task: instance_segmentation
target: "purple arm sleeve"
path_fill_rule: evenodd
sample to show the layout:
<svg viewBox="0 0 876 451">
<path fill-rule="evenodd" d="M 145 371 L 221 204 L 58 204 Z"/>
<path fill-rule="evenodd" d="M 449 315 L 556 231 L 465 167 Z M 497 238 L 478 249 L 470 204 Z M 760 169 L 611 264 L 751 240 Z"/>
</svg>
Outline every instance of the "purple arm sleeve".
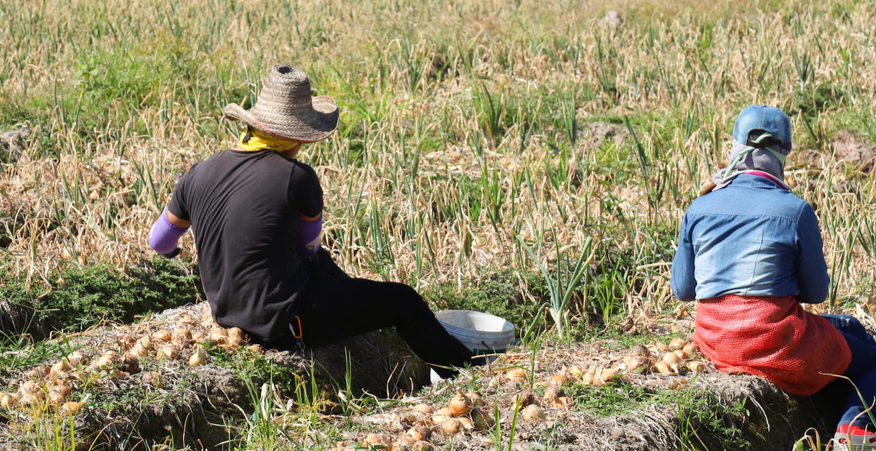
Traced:
<svg viewBox="0 0 876 451">
<path fill-rule="evenodd" d="M 150 247 L 160 254 L 167 254 L 174 251 L 177 245 L 179 239 L 188 229 L 175 226 L 167 219 L 166 208 L 151 228 L 148 240 Z"/>
<path fill-rule="evenodd" d="M 303 220 L 300 222 L 299 239 L 299 244 L 298 249 L 302 257 L 306 257 L 314 255 L 320 249 L 320 237 L 322 229 L 322 216 L 321 214 L 317 220 L 308 222 Z"/>
</svg>

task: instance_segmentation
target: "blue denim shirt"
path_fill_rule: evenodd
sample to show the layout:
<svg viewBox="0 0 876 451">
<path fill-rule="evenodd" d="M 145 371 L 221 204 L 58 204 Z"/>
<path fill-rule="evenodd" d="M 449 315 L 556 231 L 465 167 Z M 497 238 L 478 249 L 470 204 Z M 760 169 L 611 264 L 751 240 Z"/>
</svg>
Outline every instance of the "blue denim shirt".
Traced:
<svg viewBox="0 0 876 451">
<path fill-rule="evenodd" d="M 686 211 L 682 222 L 677 252 L 672 263 L 671 288 L 677 297 L 684 300 L 712 298 L 728 294 L 759 296 L 796 296 L 799 302 L 816 303 L 824 301 L 827 295 L 829 282 L 817 219 L 809 204 L 765 177 L 742 173 L 730 185 L 697 198 Z"/>
</svg>

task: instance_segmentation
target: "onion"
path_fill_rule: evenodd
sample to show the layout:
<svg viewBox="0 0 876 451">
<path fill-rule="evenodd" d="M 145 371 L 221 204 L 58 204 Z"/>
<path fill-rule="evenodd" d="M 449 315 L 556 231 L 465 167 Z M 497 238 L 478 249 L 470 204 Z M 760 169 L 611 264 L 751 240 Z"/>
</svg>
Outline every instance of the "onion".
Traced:
<svg viewBox="0 0 876 451">
<path fill-rule="evenodd" d="M 68 362 L 71 366 L 77 366 L 81 364 L 85 363 L 85 357 L 78 351 L 74 351 L 73 353 L 69 354 L 66 358 Z"/>
<path fill-rule="evenodd" d="M 408 435 L 403 435 L 399 437 L 395 441 L 390 448 L 392 450 L 410 450 L 413 445 L 416 441 Z"/>
<path fill-rule="evenodd" d="M 101 355 L 98 359 L 94 360 L 90 366 L 93 369 L 98 370 L 102 370 L 107 369 L 113 367 L 120 362 L 120 358 L 114 351 L 108 350 Z"/>
<path fill-rule="evenodd" d="M 163 329 L 156 331 L 153 335 L 153 339 L 158 342 L 166 342 L 172 340 L 172 333 L 168 330 Z"/>
<path fill-rule="evenodd" d="M 438 415 L 443 415 L 447 417 L 453 417 L 453 413 L 451 409 L 448 407 L 443 407 L 434 412 Z"/>
<path fill-rule="evenodd" d="M 637 374 L 642 374 L 646 372 L 648 368 L 650 363 L 648 358 L 643 356 L 629 356 L 625 359 L 625 363 L 630 373 Z"/>
<path fill-rule="evenodd" d="M 40 365 L 28 370 L 24 375 L 29 378 L 38 379 L 43 378 L 49 375 L 50 371 L 50 367 L 45 365 Z"/>
<path fill-rule="evenodd" d="M 556 385 L 560 386 L 565 384 L 568 380 L 565 375 L 561 374 L 563 373 L 559 373 L 554 375 L 549 379 L 548 384 L 551 385 Z"/>
<path fill-rule="evenodd" d="M 0 407 L 7 409 L 13 407 L 18 401 L 18 396 L 13 393 L 3 393 L 0 397 Z"/>
<path fill-rule="evenodd" d="M 637 356 L 639 356 L 650 357 L 651 353 L 646 346 L 640 344 L 632 348 L 632 355 Z"/>
<path fill-rule="evenodd" d="M 432 432 L 430 428 L 422 425 L 414 426 L 408 430 L 408 434 L 415 440 L 426 440 L 430 437 Z"/>
<path fill-rule="evenodd" d="M 655 368 L 658 372 L 658 373 L 666 375 L 673 374 L 674 374 L 674 372 L 670 366 L 665 362 L 661 360 L 655 364 Z"/>
<path fill-rule="evenodd" d="M 452 413 L 452 416 L 456 417 L 459 416 L 464 415 L 470 412 L 474 406 L 472 400 L 462 392 L 463 391 L 458 390 L 456 395 L 451 399 L 448 406 Z"/>
<path fill-rule="evenodd" d="M 454 418 L 450 418 L 439 424 L 443 435 L 454 435 L 458 433 L 462 430 L 463 426 L 459 419 Z"/>
<path fill-rule="evenodd" d="M 144 383 L 151 385 L 159 389 L 162 385 L 162 379 L 160 374 L 156 371 L 148 371 L 144 373 L 141 376 Z"/>
<path fill-rule="evenodd" d="M 72 369 L 67 359 L 66 358 L 62 359 L 53 365 L 50 371 L 55 371 L 66 372 Z"/>
<path fill-rule="evenodd" d="M 522 415 L 524 420 L 532 422 L 541 420 L 545 418 L 545 414 L 543 410 L 539 405 L 535 404 L 530 404 L 523 409 Z"/>
<path fill-rule="evenodd" d="M 602 386 L 612 381 L 616 375 L 616 371 L 613 369 L 603 369 L 594 375 L 593 385 L 599 387 L 597 386 Z"/>
<path fill-rule="evenodd" d="M 473 425 L 476 430 L 481 430 L 490 428 L 494 425 L 494 421 L 492 417 L 479 408 L 473 408 L 469 414 Z"/>
<path fill-rule="evenodd" d="M 468 392 L 464 394 L 469 397 L 471 400 L 474 407 L 478 407 L 482 406 L 486 404 L 485 402 L 479 394 L 475 392 Z"/>
<path fill-rule="evenodd" d="M 84 404 L 84 402 L 67 401 L 62 406 L 61 411 L 69 415 L 76 415 L 81 409 Z"/>
<path fill-rule="evenodd" d="M 569 370 L 570 375 L 574 378 L 580 380 L 586 371 L 580 366 L 576 365 L 572 366 Z"/>
<path fill-rule="evenodd" d="M 399 415 L 397 419 L 399 424 L 402 429 L 407 429 L 416 423 L 418 420 L 417 416 L 411 413 L 404 413 Z"/>
<path fill-rule="evenodd" d="M 553 399 L 552 403 L 555 408 L 565 410 L 570 410 L 574 405 L 574 401 L 570 397 L 566 396 L 560 396 L 560 397 Z"/>
<path fill-rule="evenodd" d="M 683 346 L 682 350 L 690 356 L 691 355 L 692 355 L 698 351 L 697 345 L 693 342 L 688 342 Z"/>
<path fill-rule="evenodd" d="M 145 348 L 139 343 L 137 343 L 130 349 L 126 355 L 136 357 L 141 359 L 149 355 L 149 351 Z"/>
<path fill-rule="evenodd" d="M 39 404 L 43 401 L 44 395 L 42 392 L 33 393 L 25 394 L 20 397 L 20 404 L 27 405 L 35 405 Z"/>
<path fill-rule="evenodd" d="M 593 383 L 595 376 L 596 370 L 592 368 L 589 368 L 584 374 L 581 379 L 581 383 L 584 385 L 589 385 Z"/>
<path fill-rule="evenodd" d="M 62 379 L 66 378 L 68 372 L 71 368 L 65 359 L 64 359 L 56 363 L 51 367 L 50 371 L 49 376 L 54 379 Z"/>
<path fill-rule="evenodd" d="M 229 346 L 233 347 L 242 346 L 245 344 L 245 340 L 240 336 L 236 336 L 230 335 L 226 338 L 226 342 Z"/>
<path fill-rule="evenodd" d="M 63 384 L 60 384 L 51 386 L 49 389 L 48 397 L 51 404 L 59 405 L 66 401 L 66 399 L 72 391 L 71 387 Z"/>
<path fill-rule="evenodd" d="M 535 402 L 535 397 L 533 393 L 529 391 L 524 391 L 513 396 L 512 401 L 514 405 L 518 405 L 524 407 Z"/>
<path fill-rule="evenodd" d="M 452 416 L 448 416 L 439 414 L 432 414 L 431 419 L 432 423 L 440 425 L 441 424 L 447 420 L 453 418 Z"/>
<path fill-rule="evenodd" d="M 139 372 L 140 370 L 139 358 L 137 356 L 129 355 L 125 355 L 123 361 L 122 370 L 130 374 Z"/>
<path fill-rule="evenodd" d="M 561 387 L 555 386 L 549 386 L 545 391 L 543 398 L 544 400 L 549 401 L 554 400 L 565 395 Z"/>
<path fill-rule="evenodd" d="M 525 370 L 521 368 L 512 368 L 506 372 L 506 377 L 513 383 L 525 383 L 527 380 L 527 374 Z"/>
<path fill-rule="evenodd" d="M 158 359 L 163 359 L 174 360 L 178 357 L 178 352 L 175 346 L 171 345 L 163 345 L 159 350 L 157 356 Z"/>
<path fill-rule="evenodd" d="M 667 348 L 670 350 L 675 350 L 683 348 L 686 343 L 684 339 L 678 337 L 672 338 Z"/>
<path fill-rule="evenodd" d="M 38 384 L 33 381 L 29 380 L 22 383 L 18 390 L 19 394 L 23 397 L 25 395 L 30 395 L 42 392 Z"/>
<path fill-rule="evenodd" d="M 704 370 L 705 370 L 705 364 L 701 361 L 690 361 L 687 363 L 687 367 L 690 371 L 695 372 L 700 372 Z"/>
<path fill-rule="evenodd" d="M 213 328 L 210 332 L 208 337 L 211 343 L 216 344 L 220 344 L 224 343 L 227 339 L 228 335 L 226 330 L 222 328 Z"/>
<path fill-rule="evenodd" d="M 421 403 L 414 406 L 412 409 L 416 412 L 424 414 L 429 415 L 433 414 L 433 410 L 429 405 Z"/>
<path fill-rule="evenodd" d="M 143 349 L 147 350 L 151 350 L 153 346 L 152 342 L 149 336 L 145 335 L 136 343 L 139 344 Z"/>
<path fill-rule="evenodd" d="M 192 340 L 192 334 L 190 330 L 185 328 L 179 328 L 174 330 L 172 336 L 172 341 L 180 343 L 187 343 Z"/>
<path fill-rule="evenodd" d="M 238 327 L 233 327 L 229 329 L 228 330 L 227 335 L 230 337 L 240 337 L 241 339 L 245 339 L 245 333 Z"/>
<path fill-rule="evenodd" d="M 197 346 L 195 350 L 187 362 L 192 366 L 197 366 L 202 365 L 206 363 L 207 355 L 205 349 L 201 346 Z"/>
<path fill-rule="evenodd" d="M 663 355 L 661 360 L 669 366 L 674 372 L 678 372 L 678 366 L 681 362 L 681 358 L 677 354 L 673 352 L 668 352 Z"/>
<path fill-rule="evenodd" d="M 474 428 L 473 424 L 471 419 L 463 416 L 464 417 L 459 417 L 458 420 L 464 429 L 468 431 L 473 430 Z"/>
<path fill-rule="evenodd" d="M 251 344 L 253 345 L 246 346 L 246 349 L 254 353 L 259 354 L 263 352 L 261 345 L 257 344 Z"/>
<path fill-rule="evenodd" d="M 384 434 L 371 433 L 366 436 L 365 440 L 365 444 L 371 446 L 379 446 L 388 447 L 392 444 L 388 436 Z"/>
<path fill-rule="evenodd" d="M 433 451 L 434 447 L 428 442 L 423 440 L 419 440 L 411 445 L 410 449 L 413 451 Z"/>
</svg>

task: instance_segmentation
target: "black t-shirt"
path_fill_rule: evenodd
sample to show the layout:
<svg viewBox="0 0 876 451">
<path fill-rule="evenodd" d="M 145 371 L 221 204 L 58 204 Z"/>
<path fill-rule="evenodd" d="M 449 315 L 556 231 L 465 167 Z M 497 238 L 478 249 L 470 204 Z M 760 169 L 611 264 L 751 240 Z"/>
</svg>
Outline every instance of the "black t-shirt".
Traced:
<svg viewBox="0 0 876 451">
<path fill-rule="evenodd" d="M 271 341 L 287 334 L 289 321 L 298 292 L 305 280 L 298 251 L 300 215 L 312 217 L 319 215 L 323 207 L 322 191 L 317 176 L 311 167 L 296 160 L 288 159 L 273 151 L 241 151 L 227 150 L 195 165 L 180 179 L 167 210 L 180 218 L 191 221 L 198 254 L 202 283 L 216 321 L 226 327 L 239 327 L 262 341 Z"/>
</svg>

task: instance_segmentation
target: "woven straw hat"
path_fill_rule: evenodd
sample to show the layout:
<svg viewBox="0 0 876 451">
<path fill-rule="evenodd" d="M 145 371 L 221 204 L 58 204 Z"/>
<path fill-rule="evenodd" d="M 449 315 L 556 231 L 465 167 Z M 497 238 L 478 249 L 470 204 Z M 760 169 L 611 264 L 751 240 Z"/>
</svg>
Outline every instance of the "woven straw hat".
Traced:
<svg viewBox="0 0 876 451">
<path fill-rule="evenodd" d="M 226 117 L 241 121 L 263 132 L 279 138 L 303 142 L 315 142 L 325 139 L 336 129 L 339 117 L 339 109 L 334 99 L 326 96 L 311 97 L 310 81 L 306 73 L 296 67 L 288 65 L 275 65 L 266 79 L 263 80 L 263 86 L 254 106 L 247 110 L 234 103 L 227 105 L 223 110 Z"/>
</svg>

